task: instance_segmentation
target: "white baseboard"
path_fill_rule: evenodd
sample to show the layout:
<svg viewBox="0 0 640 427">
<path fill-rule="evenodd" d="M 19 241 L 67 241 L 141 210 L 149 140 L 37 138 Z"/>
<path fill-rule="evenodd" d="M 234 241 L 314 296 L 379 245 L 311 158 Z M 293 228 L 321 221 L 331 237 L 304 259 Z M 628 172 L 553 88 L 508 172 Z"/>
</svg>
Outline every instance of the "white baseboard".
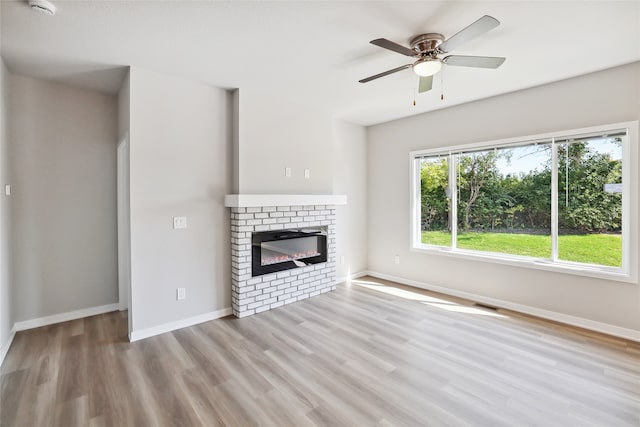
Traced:
<svg viewBox="0 0 640 427">
<path fill-rule="evenodd" d="M 115 311 L 119 309 L 119 303 L 114 303 L 101 306 L 87 308 L 38 318 L 24 321 L 16 322 L 14 325 L 13 330 L 16 332 L 68 321 Z"/>
<path fill-rule="evenodd" d="M 129 336 L 130 343 L 136 341 L 175 330 L 195 325 L 201 323 L 213 320 L 230 315 L 232 311 L 231 307 L 227 307 L 219 310 L 188 318 L 172 322 L 165 323 L 160 325 L 131 332 Z"/>
<path fill-rule="evenodd" d="M 574 316 L 529 306 L 484 296 L 434 285 L 430 284 L 373 271 L 366 271 L 364 275 L 369 275 L 373 277 L 440 293 L 462 298 L 500 308 L 503 308 L 570 325 L 638 342 L 640 342 L 640 331 L 608 324 Z"/>
<path fill-rule="evenodd" d="M 11 345 L 15 336 L 15 330 L 12 329 L 12 330 L 6 343 L 1 347 L 0 348 L 0 367 L 2 367 L 2 365 Z"/>
<path fill-rule="evenodd" d="M 344 276 L 336 278 L 336 283 L 341 283 L 359 278 L 368 275 L 368 271 L 360 271 L 362 272 L 353 273 L 349 275 Z"/>
</svg>

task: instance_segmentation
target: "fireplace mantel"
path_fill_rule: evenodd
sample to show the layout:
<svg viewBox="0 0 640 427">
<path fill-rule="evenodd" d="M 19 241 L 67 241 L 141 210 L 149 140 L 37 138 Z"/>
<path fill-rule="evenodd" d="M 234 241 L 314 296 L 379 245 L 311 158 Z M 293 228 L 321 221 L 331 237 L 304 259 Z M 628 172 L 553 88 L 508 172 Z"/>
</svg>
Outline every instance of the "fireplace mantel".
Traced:
<svg viewBox="0 0 640 427">
<path fill-rule="evenodd" d="M 276 206 L 320 205 L 343 205 L 347 204 L 347 195 L 324 195 L 320 194 L 306 195 L 274 194 L 227 194 L 224 202 L 226 207 L 253 207 Z"/>
</svg>

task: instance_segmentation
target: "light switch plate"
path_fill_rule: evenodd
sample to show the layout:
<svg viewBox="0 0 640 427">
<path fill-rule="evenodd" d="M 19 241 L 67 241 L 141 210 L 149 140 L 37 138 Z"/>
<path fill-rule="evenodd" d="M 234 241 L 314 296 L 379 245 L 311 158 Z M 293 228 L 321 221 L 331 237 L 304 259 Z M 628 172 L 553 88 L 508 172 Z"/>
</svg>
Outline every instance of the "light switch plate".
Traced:
<svg viewBox="0 0 640 427">
<path fill-rule="evenodd" d="M 173 217 L 173 228 L 176 229 L 183 229 L 187 228 L 187 218 L 185 217 Z"/>
<path fill-rule="evenodd" d="M 6 184 L 5 187 L 5 195 L 7 196 L 11 195 L 11 186 L 10 184 Z"/>
<path fill-rule="evenodd" d="M 186 288 L 177 288 L 176 293 L 176 299 L 179 300 L 185 300 L 186 298 Z"/>
<path fill-rule="evenodd" d="M 290 167 L 286 167 L 285 170 L 285 177 L 291 177 L 292 175 L 292 171 Z"/>
<path fill-rule="evenodd" d="M 304 177 L 307 179 L 311 178 L 310 177 L 310 169 L 305 169 L 304 172 Z"/>
</svg>

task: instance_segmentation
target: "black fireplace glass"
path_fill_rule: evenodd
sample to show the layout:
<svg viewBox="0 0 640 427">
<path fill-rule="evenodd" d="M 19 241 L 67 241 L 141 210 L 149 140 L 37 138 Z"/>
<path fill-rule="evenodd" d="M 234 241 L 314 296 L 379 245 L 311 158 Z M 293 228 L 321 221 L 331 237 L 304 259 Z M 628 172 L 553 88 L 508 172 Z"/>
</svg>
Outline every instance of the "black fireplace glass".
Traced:
<svg viewBox="0 0 640 427">
<path fill-rule="evenodd" d="M 258 232 L 252 233 L 252 276 L 257 276 L 269 273 L 291 269 L 324 262 L 327 260 L 327 226 L 323 227 L 314 227 Z"/>
</svg>

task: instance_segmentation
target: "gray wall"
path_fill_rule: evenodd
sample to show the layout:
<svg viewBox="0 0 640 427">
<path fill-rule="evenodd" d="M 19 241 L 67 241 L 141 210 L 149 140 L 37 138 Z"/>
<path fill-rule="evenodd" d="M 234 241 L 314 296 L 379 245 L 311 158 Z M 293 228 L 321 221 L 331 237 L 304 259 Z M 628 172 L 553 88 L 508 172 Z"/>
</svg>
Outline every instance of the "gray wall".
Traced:
<svg viewBox="0 0 640 427">
<path fill-rule="evenodd" d="M 13 181 L 12 209 L 13 297 L 14 321 L 22 321 L 117 302 L 116 223 L 116 181 L 117 97 L 96 92 L 19 76 L 11 76 L 10 116 L 11 122 L 10 134 Z"/>
<path fill-rule="evenodd" d="M 337 275 L 341 277 L 366 270 L 367 258 L 366 217 L 366 131 L 364 127 L 333 119 L 331 112 L 317 109 L 315 104 L 303 96 L 296 102 L 279 98 L 273 91 L 261 90 L 254 88 L 242 88 L 235 92 L 237 113 L 236 152 L 234 156 L 234 192 L 249 194 L 346 194 L 348 198 L 347 206 L 338 206 L 337 211 Z M 286 167 L 292 168 L 292 177 L 285 177 L 284 172 Z M 311 173 L 309 180 L 304 177 L 304 169 L 309 169 Z M 343 255 L 345 263 L 340 263 Z"/>
<path fill-rule="evenodd" d="M 11 300 L 10 245 L 10 204 L 11 198 L 4 195 L 4 185 L 10 183 L 8 132 L 7 131 L 7 106 L 9 94 L 8 80 L 9 76 L 2 60 L 0 58 L 0 364 L 2 360 L 2 350 L 8 342 L 13 324 L 13 320 Z"/>
<path fill-rule="evenodd" d="M 261 94 L 243 90 L 227 92 L 217 88 L 132 67 L 130 74 L 130 91 L 132 302 L 130 315 L 134 334 L 142 330 L 224 309 L 230 306 L 230 262 L 229 210 L 223 206 L 224 195 L 238 190 L 243 193 L 348 194 L 349 206 L 340 208 L 338 222 L 338 249 L 345 257 L 345 265 L 339 267 L 343 275 L 366 270 L 366 133 L 364 127 L 333 121 L 329 115 L 292 105 L 285 105 Z M 187 230 L 172 230 L 173 216 L 187 216 Z M 186 287 L 187 298 L 184 302 L 175 300 L 178 287 Z M 285 166 L 293 167 L 294 177 L 284 178 Z M 303 168 L 311 169 L 311 179 L 303 179 Z"/>
<path fill-rule="evenodd" d="M 134 332 L 230 307 L 230 226 L 228 209 L 223 206 L 224 195 L 230 193 L 232 180 L 229 170 L 232 160 L 232 141 L 229 116 L 232 109 L 231 94 L 221 89 L 132 67 L 130 71 L 130 150 L 131 256 L 132 328 Z M 174 215 L 187 217 L 188 228 L 179 230 L 172 229 Z M 180 287 L 186 287 L 186 300 L 176 301 L 176 290 Z"/>
<path fill-rule="evenodd" d="M 231 92 L 133 67 L 130 71 L 117 97 L 17 76 L 11 81 L 15 94 L 11 98 L 13 138 L 16 142 L 12 162 L 17 166 L 14 185 L 15 213 L 13 248 L 16 285 L 12 299 L 16 314 L 8 323 L 112 303 L 118 301 L 117 270 L 115 167 L 116 144 L 125 131 L 130 131 L 132 276 L 130 330 L 134 332 L 230 307 L 230 254 L 228 209 L 223 206 L 224 195 L 231 193 L 234 179 L 239 180 L 239 169 L 245 170 L 245 177 L 268 193 L 333 193 L 349 195 L 349 206 L 339 208 L 338 246 L 346 261 L 341 276 L 366 269 L 366 205 L 365 128 L 335 121 L 324 115 L 313 126 L 310 111 L 302 114 L 306 119 L 292 127 L 298 130 L 282 140 L 282 126 L 267 126 L 252 106 L 253 115 L 243 116 L 240 91 Z M 272 171 L 255 162 L 268 156 L 277 159 L 282 152 L 290 161 L 303 159 L 304 163 L 285 162 Z M 245 143 L 243 156 L 240 135 L 262 135 L 261 147 L 255 156 Z M 172 230 L 172 216 L 187 216 L 187 230 Z M 285 164 L 294 168 L 295 179 L 284 181 L 280 175 Z M 174 295 L 177 287 L 187 287 L 187 299 L 178 303 Z M 304 130 L 322 129 L 321 134 L 313 134 L 300 146 Z M 302 168 L 312 168 L 312 180 L 303 180 Z M 256 128 L 240 127 L 243 122 L 255 123 Z M 234 136 L 238 152 L 233 153 Z"/>
<path fill-rule="evenodd" d="M 302 95 L 299 100 L 299 104 L 294 104 L 289 100 L 284 100 L 273 94 L 253 88 L 241 88 L 239 92 L 238 169 L 238 188 L 240 193 L 251 194 L 331 194 L 333 186 L 333 119 L 328 111 L 315 110 L 313 102 Z M 292 167 L 292 177 L 285 177 L 285 167 Z M 311 170 L 311 175 L 309 179 L 304 178 L 304 168 Z"/>
<path fill-rule="evenodd" d="M 333 150 L 334 171 L 333 176 L 333 194 L 347 194 L 347 205 L 337 206 L 336 212 L 337 216 L 336 236 L 337 244 L 336 252 L 337 256 L 337 277 L 340 278 L 359 273 L 367 270 L 367 211 L 366 207 L 367 181 L 367 163 L 366 129 L 362 126 L 336 120 L 334 121 Z"/>
<path fill-rule="evenodd" d="M 369 270 L 450 289 L 484 296 L 630 329 L 640 330 L 640 285 L 468 260 L 409 251 L 409 152 L 418 149 L 487 141 L 640 119 L 640 62 L 630 65 L 513 93 L 370 127 L 368 131 L 368 234 L 376 238 L 369 240 Z M 630 166 L 633 172 L 632 181 L 637 182 L 638 162 Z M 631 207 L 633 219 L 637 222 L 638 204 Z M 394 265 L 395 254 L 401 255 L 401 265 Z M 631 236 L 637 244 L 637 229 L 633 228 Z M 630 262 L 638 265 L 637 251 Z"/>
</svg>

